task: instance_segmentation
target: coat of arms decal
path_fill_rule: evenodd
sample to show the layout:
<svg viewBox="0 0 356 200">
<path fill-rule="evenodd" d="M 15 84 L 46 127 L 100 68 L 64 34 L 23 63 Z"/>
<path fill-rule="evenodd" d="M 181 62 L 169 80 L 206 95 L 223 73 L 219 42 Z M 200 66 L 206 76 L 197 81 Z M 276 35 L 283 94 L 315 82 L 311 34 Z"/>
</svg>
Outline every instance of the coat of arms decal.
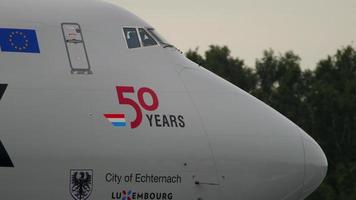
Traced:
<svg viewBox="0 0 356 200">
<path fill-rule="evenodd" d="M 70 170 L 70 193 L 72 197 L 76 200 L 86 200 L 91 195 L 93 188 L 93 170 L 87 169 L 72 169 L 74 170 Z"/>
</svg>

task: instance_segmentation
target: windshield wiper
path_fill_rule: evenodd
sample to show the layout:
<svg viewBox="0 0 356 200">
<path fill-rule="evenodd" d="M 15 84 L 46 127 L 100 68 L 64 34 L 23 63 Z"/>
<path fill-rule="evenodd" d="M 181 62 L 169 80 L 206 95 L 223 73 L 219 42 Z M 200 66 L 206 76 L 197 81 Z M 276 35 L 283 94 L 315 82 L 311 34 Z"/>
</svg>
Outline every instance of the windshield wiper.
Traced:
<svg viewBox="0 0 356 200">
<path fill-rule="evenodd" d="M 167 43 L 161 43 L 163 44 L 163 48 L 171 47 L 172 48 L 176 48 L 172 45 Z"/>
<path fill-rule="evenodd" d="M 167 47 L 172 48 L 176 50 L 182 54 L 184 53 L 179 49 L 173 45 L 166 43 L 161 43 L 161 44 L 165 45 L 161 47 L 165 48 L 169 48 Z"/>
</svg>

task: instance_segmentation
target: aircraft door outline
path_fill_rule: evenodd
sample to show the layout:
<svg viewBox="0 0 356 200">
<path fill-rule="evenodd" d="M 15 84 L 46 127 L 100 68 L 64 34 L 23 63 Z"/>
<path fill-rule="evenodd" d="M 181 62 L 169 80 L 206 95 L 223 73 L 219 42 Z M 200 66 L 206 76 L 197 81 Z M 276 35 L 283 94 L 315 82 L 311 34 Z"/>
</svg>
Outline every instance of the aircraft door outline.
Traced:
<svg viewBox="0 0 356 200">
<path fill-rule="evenodd" d="M 71 70 L 72 75 L 73 74 L 93 74 L 89 60 L 86 47 L 83 36 L 81 26 L 77 23 L 62 23 L 61 26 L 65 44 Z"/>
</svg>

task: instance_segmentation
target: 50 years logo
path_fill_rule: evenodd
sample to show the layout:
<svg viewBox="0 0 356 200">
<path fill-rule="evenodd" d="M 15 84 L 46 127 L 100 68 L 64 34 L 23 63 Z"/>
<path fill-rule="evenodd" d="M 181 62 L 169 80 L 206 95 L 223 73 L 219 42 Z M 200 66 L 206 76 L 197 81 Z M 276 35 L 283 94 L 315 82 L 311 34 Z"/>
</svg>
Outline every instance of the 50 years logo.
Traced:
<svg viewBox="0 0 356 200">
<path fill-rule="evenodd" d="M 158 110 L 159 106 L 159 99 L 157 93 L 153 89 L 146 87 L 142 87 L 137 90 L 136 94 L 134 86 L 116 86 L 117 97 L 120 105 L 124 105 L 129 106 L 134 109 L 136 116 L 134 120 L 130 122 L 130 127 L 133 129 L 138 128 L 141 124 L 144 118 L 143 111 L 146 111 L 145 117 L 150 127 L 157 127 L 184 128 L 185 124 L 184 115 L 168 114 L 164 114 L 152 113 Z M 120 113 L 116 114 L 104 114 L 104 117 L 110 121 L 114 127 L 122 127 L 126 126 L 126 118 L 124 113 Z M 151 102 L 149 103 L 145 100 L 145 96 L 151 99 Z M 137 96 L 137 102 L 132 98 L 132 94 Z M 131 93 L 131 97 L 127 96 Z"/>
</svg>

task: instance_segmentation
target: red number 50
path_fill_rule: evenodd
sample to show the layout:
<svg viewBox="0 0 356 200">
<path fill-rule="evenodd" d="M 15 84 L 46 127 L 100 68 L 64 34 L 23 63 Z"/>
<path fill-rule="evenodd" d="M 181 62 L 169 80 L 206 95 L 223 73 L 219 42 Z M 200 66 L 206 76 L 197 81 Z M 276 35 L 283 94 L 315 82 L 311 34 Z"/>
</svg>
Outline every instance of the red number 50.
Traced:
<svg viewBox="0 0 356 200">
<path fill-rule="evenodd" d="M 149 111 L 153 111 L 157 109 L 159 105 L 159 103 L 158 98 L 156 94 L 152 89 L 145 87 L 140 88 L 137 93 L 137 97 L 139 102 L 139 104 L 132 99 L 129 98 L 124 96 L 124 93 L 135 93 L 134 88 L 135 87 L 129 86 L 117 86 L 116 88 L 118 96 L 118 100 L 120 104 L 127 105 L 129 105 L 133 107 L 136 113 L 136 117 L 134 121 L 131 122 L 131 128 L 136 128 L 140 125 L 142 121 L 142 117 L 143 113 L 142 112 L 141 107 L 146 110 Z M 144 95 L 145 93 L 149 94 L 151 96 L 152 100 L 152 105 L 148 105 L 145 101 L 144 99 Z"/>
</svg>

